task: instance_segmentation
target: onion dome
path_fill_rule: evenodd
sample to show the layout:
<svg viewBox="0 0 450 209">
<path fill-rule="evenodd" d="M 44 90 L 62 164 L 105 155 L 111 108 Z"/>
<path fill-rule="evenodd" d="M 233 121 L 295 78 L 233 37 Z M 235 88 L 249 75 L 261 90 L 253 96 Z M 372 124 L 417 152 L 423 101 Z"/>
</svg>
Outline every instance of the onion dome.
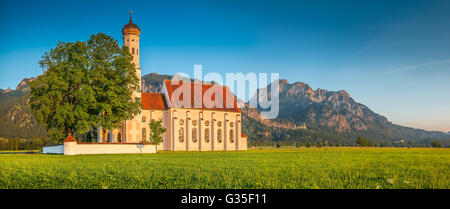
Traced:
<svg viewBox="0 0 450 209">
<path fill-rule="evenodd" d="M 130 10 L 130 19 L 129 23 L 124 26 L 122 30 L 122 34 L 125 35 L 133 34 L 134 35 L 140 35 L 140 29 L 137 25 L 132 22 L 132 14 Z"/>
</svg>

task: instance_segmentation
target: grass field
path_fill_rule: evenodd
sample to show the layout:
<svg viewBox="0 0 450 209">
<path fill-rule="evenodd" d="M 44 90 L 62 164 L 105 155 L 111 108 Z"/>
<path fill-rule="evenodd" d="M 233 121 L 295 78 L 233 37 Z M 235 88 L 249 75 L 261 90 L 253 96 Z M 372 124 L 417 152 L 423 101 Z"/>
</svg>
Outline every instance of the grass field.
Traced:
<svg viewBox="0 0 450 209">
<path fill-rule="evenodd" d="M 450 188 L 450 149 L 410 148 L 301 148 L 299 149 L 273 149 L 253 150 L 238 152 L 165 152 L 154 154 L 87 155 L 81 156 L 73 156 L 30 154 L 0 154 L 0 188 L 316 188 L 363 188 L 367 189 L 414 188 Z"/>
</svg>

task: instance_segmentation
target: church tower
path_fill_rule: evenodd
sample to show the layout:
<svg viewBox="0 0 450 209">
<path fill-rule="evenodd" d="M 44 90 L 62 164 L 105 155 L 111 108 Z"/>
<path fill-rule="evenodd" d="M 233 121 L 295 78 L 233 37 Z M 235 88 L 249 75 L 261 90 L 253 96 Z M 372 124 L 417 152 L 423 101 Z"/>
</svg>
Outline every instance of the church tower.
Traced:
<svg viewBox="0 0 450 209">
<path fill-rule="evenodd" d="M 129 51 L 133 56 L 133 58 L 132 63 L 135 64 L 136 70 L 136 75 L 139 79 L 140 90 L 141 89 L 142 91 L 141 80 L 141 69 L 139 65 L 139 41 L 140 29 L 137 25 L 133 23 L 132 18 L 132 14 L 130 10 L 130 18 L 129 23 L 124 26 L 122 30 L 124 46 L 128 47 Z M 139 93 L 140 92 L 134 92 L 133 95 L 135 97 L 141 97 Z"/>
<path fill-rule="evenodd" d="M 141 76 L 141 69 L 139 65 L 139 43 L 140 37 L 139 37 L 141 30 L 137 25 L 133 23 L 132 18 L 132 14 L 130 10 L 130 18 L 129 23 L 124 26 L 122 30 L 124 46 L 128 47 L 130 53 L 133 57 L 132 63 L 135 65 L 136 71 L 136 76 L 138 77 L 140 90 L 133 92 L 133 98 L 143 98 L 141 93 L 142 89 Z M 142 127 L 142 115 L 138 114 L 133 119 L 125 121 L 122 126 L 123 127 L 122 131 L 124 136 L 125 142 L 138 142 L 142 141 L 141 131 Z"/>
</svg>

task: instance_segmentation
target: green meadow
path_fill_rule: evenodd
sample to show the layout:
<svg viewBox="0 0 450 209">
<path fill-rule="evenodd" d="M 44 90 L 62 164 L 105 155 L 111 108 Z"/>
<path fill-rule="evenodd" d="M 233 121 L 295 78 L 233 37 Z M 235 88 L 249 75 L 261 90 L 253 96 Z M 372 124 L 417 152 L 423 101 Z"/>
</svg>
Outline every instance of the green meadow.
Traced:
<svg viewBox="0 0 450 209">
<path fill-rule="evenodd" d="M 15 189 L 23 188 L 30 189 L 53 188 L 94 188 L 105 189 L 128 188 L 225 188 L 236 189 L 240 188 L 313 189 L 450 189 L 450 149 L 414 148 L 293 148 L 291 149 L 267 149 L 227 152 L 161 152 L 157 154 L 82 155 L 78 156 L 49 155 L 37 154 L 0 154 L 0 188 Z"/>
</svg>

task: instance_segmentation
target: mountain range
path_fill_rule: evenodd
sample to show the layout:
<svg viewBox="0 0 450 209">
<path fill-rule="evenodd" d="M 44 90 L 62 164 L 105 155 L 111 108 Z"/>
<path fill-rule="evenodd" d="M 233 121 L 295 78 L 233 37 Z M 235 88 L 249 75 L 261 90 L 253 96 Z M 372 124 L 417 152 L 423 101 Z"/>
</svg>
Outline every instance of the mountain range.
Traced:
<svg viewBox="0 0 450 209">
<path fill-rule="evenodd" d="M 242 110 L 243 130 L 249 137 L 249 145 L 271 145 L 275 143 L 290 145 L 312 143 L 352 145 L 358 136 L 363 136 L 373 143 L 383 146 L 429 146 L 432 139 L 439 139 L 444 146 L 450 146 L 450 135 L 444 132 L 430 131 L 405 127 L 391 123 L 387 118 L 374 112 L 364 105 L 357 102 L 344 90 L 336 91 L 330 91 L 323 89 L 312 89 L 308 84 L 300 82 L 290 83 L 286 80 L 279 80 L 279 114 L 276 119 L 268 120 L 261 119 L 260 112 L 266 110 L 259 108 L 250 108 L 248 104 Z M 28 105 L 30 90 L 27 83 L 35 78 L 21 80 L 15 90 L 8 89 L 4 90 L 0 89 L 0 137 L 16 137 L 27 138 L 45 136 L 45 129 L 35 121 Z M 143 92 L 161 92 L 162 84 L 164 79 L 171 79 L 172 75 L 165 75 L 153 73 L 142 76 Z M 262 100 L 258 96 L 258 92 L 267 90 L 269 99 L 272 83 L 264 89 L 258 89 L 253 99 Z"/>
<path fill-rule="evenodd" d="M 271 120 L 261 120 L 257 113 L 264 110 L 260 108 L 252 114 L 247 113 L 247 116 L 267 126 L 279 129 L 278 132 L 285 133 L 291 131 L 295 138 L 299 135 L 304 138 L 314 134 L 308 132 L 325 132 L 316 137 L 316 141 L 324 141 L 323 137 L 335 142 L 347 144 L 354 142 L 357 136 L 363 136 L 371 141 L 382 143 L 389 145 L 400 141 L 404 141 L 413 144 L 420 144 L 423 140 L 427 141 L 431 138 L 440 139 L 448 139 L 449 137 L 445 133 L 437 131 L 428 131 L 406 127 L 394 124 L 385 117 L 374 112 L 364 105 L 355 101 L 345 90 L 335 91 L 330 91 L 323 89 L 312 89 L 308 84 L 300 82 L 290 83 L 286 80 L 279 80 L 279 114 L 277 119 Z M 267 97 L 271 97 L 270 92 L 271 84 L 264 89 L 259 89 L 255 94 L 255 98 L 260 90 L 267 92 Z M 280 140 L 285 140 L 289 138 L 282 134 L 276 138 Z M 278 131 L 271 131 L 272 135 Z M 257 98 L 258 101 L 263 98 Z"/>
</svg>

